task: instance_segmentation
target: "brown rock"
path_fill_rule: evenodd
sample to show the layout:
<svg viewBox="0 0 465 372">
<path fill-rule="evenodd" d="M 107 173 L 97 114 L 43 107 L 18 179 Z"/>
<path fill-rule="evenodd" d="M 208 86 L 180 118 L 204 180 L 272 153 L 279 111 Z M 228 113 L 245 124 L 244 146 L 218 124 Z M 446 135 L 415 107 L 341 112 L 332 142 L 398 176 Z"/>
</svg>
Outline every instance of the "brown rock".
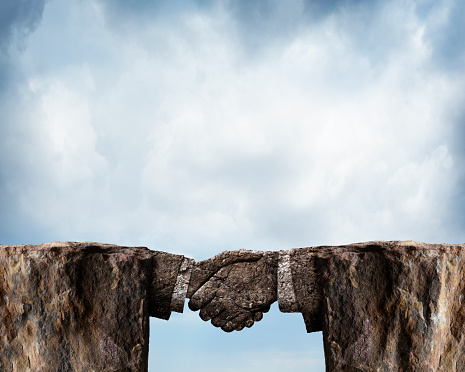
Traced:
<svg viewBox="0 0 465 372">
<path fill-rule="evenodd" d="M 319 305 L 312 304 L 311 309 L 320 308 L 320 315 L 305 319 L 314 323 L 306 325 L 309 330 L 323 329 L 323 334 L 327 371 L 465 371 L 465 341 L 464 337 L 465 305 L 465 282 L 464 278 L 465 264 L 465 245 L 435 245 L 413 242 L 370 242 L 337 247 L 320 247 L 297 250 L 302 257 L 295 260 L 302 262 L 300 271 L 294 264 L 294 277 L 308 273 L 308 264 L 315 270 L 317 281 L 309 280 L 313 288 L 318 288 L 320 301 Z M 297 280 L 296 294 L 301 293 L 300 300 L 306 298 L 314 300 L 315 294 L 308 293 L 301 295 L 306 286 Z"/>
<path fill-rule="evenodd" d="M 95 243 L 49 243 L 41 245 L 0 246 L 0 371 L 146 371 L 148 367 L 149 307 L 160 310 L 156 305 L 149 303 L 147 291 L 152 282 L 156 282 L 153 268 L 158 252 L 153 252 L 145 248 L 131 248 Z M 170 284 L 164 280 L 162 287 L 168 292 Z"/>
<path fill-rule="evenodd" d="M 173 293 L 184 257 L 145 249 L 93 243 L 50 243 L 36 246 L 0 246 L 0 371 L 147 371 L 149 315 L 168 319 L 172 308 L 178 307 L 178 299 Z M 322 330 L 323 334 L 327 371 L 465 371 L 465 279 L 465 245 L 432 245 L 414 242 L 370 242 L 334 247 L 316 247 L 291 250 L 285 263 L 291 268 L 290 282 L 297 310 L 303 312 L 308 332 Z M 189 290 L 193 307 L 202 308 L 204 318 L 212 319 L 212 324 L 230 330 L 252 325 L 276 298 L 278 253 L 237 251 L 226 252 L 195 265 Z"/>
</svg>

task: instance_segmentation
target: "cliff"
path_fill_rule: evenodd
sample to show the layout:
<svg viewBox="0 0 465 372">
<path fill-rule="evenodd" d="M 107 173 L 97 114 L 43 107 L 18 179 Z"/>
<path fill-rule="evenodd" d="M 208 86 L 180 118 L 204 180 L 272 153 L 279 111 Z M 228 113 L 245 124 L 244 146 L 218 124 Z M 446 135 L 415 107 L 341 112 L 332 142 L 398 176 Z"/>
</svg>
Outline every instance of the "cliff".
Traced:
<svg viewBox="0 0 465 372">
<path fill-rule="evenodd" d="M 147 294 L 152 262 L 152 253 L 146 248 L 130 248 L 94 243 L 50 243 L 41 245 L 0 246 L 0 371 L 147 371 L 149 320 Z"/>
<path fill-rule="evenodd" d="M 149 250 L 141 247 L 130 248 L 98 243 L 49 243 L 40 245 L 0 246 L 0 371 L 146 371 L 148 363 L 149 315 L 168 319 L 171 309 L 182 308 L 174 284 L 182 282 L 184 257 Z M 289 264 L 292 274 L 284 287 L 295 290 L 292 295 L 302 313 L 309 332 L 322 330 L 327 371 L 465 371 L 465 279 L 465 245 L 434 245 L 415 242 L 370 242 L 343 246 L 302 248 L 289 251 Z M 253 280 L 252 288 L 240 287 L 251 281 L 242 281 L 253 267 L 263 268 L 269 264 L 274 278 L 278 261 L 273 252 L 274 259 L 263 262 L 248 258 L 234 270 L 225 270 L 216 280 L 220 283 L 230 279 L 237 293 L 247 290 L 261 293 L 260 285 L 269 281 Z M 200 262 L 198 267 L 205 269 L 205 276 L 194 276 L 192 288 L 198 287 L 212 276 L 215 271 Z M 235 252 L 226 252 L 207 264 L 230 265 Z M 238 252 L 234 256 L 258 255 L 261 252 Z"/>
<path fill-rule="evenodd" d="M 316 273 L 320 301 L 318 316 L 312 317 L 322 322 L 313 326 L 323 330 L 324 347 L 327 371 L 443 371 L 452 372 L 465 370 L 465 300 L 465 245 L 433 245 L 416 242 L 370 242 L 339 247 L 320 247 L 308 249 L 307 254 Z M 297 254 L 303 254 L 304 250 L 296 250 Z"/>
</svg>

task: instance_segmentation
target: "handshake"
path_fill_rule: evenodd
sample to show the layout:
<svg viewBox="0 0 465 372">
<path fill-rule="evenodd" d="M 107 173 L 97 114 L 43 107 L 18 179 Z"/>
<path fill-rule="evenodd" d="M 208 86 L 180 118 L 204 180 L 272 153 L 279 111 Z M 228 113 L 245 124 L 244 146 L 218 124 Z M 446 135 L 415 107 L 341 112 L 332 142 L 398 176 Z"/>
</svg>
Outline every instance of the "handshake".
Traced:
<svg viewBox="0 0 465 372">
<path fill-rule="evenodd" d="M 301 248 L 284 251 L 249 251 L 245 250 L 227 251 L 204 261 L 198 262 L 186 257 L 163 252 L 155 252 L 152 283 L 149 298 L 149 315 L 168 320 L 172 311 L 183 313 L 185 297 L 189 298 L 189 308 L 194 311 L 200 310 L 200 317 L 227 332 L 253 326 L 254 322 L 261 320 L 273 302 L 278 301 L 279 309 L 283 312 L 301 312 L 308 332 L 320 331 L 322 326 L 322 294 L 319 281 L 319 267 L 323 264 L 319 263 L 317 248 Z"/>
<path fill-rule="evenodd" d="M 200 262 L 194 263 L 191 272 L 187 295 L 190 300 L 188 305 L 191 310 L 200 310 L 200 318 L 205 321 L 211 320 L 211 324 L 227 332 L 242 330 L 245 327 L 250 327 L 257 321 L 261 320 L 263 316 L 270 308 L 271 304 L 277 300 L 278 270 L 278 252 L 264 252 L 240 250 L 230 252 L 226 251 L 212 258 Z"/>
</svg>

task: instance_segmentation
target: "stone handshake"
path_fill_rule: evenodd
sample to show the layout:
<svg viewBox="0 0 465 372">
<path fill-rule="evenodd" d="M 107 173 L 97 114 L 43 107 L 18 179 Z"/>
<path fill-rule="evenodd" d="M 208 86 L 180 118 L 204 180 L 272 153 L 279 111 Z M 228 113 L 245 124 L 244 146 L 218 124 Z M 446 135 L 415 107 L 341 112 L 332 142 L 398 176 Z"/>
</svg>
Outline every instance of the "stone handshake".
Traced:
<svg viewBox="0 0 465 372">
<path fill-rule="evenodd" d="M 193 264 L 191 271 L 187 296 L 190 300 L 188 305 L 191 310 L 200 310 L 200 317 L 205 321 L 211 320 L 211 324 L 227 332 L 235 330 L 241 330 L 245 327 L 250 327 L 257 321 L 261 320 L 263 316 L 270 308 L 271 304 L 277 300 L 278 274 L 278 266 L 279 252 L 266 252 L 239 250 L 237 251 L 226 251 L 212 258 Z"/>
</svg>

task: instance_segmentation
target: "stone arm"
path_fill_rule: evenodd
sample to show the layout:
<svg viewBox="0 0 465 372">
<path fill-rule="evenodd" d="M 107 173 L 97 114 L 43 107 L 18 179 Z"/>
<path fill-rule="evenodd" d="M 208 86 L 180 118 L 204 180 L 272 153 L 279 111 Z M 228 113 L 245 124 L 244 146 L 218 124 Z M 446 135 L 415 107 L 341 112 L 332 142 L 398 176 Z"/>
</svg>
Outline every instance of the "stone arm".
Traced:
<svg viewBox="0 0 465 372">
<path fill-rule="evenodd" d="M 183 256 L 164 252 L 154 251 L 152 258 L 152 277 L 150 279 L 151 284 L 149 288 L 148 301 L 149 315 L 155 317 L 168 320 L 172 311 L 182 313 L 192 268 L 194 260 Z"/>
<path fill-rule="evenodd" d="M 298 312 L 302 313 L 306 327 L 308 333 L 322 330 L 323 313 L 321 287 L 320 285 L 319 262 L 317 251 L 315 248 L 301 248 L 284 251 L 280 251 L 278 271 L 278 301 L 279 307 L 282 312 Z"/>
<path fill-rule="evenodd" d="M 212 278 L 218 279 L 227 272 L 229 274 L 234 265 L 243 264 L 259 260 L 262 256 L 261 252 L 239 250 L 234 252 L 224 252 L 212 258 L 197 263 L 192 259 L 179 255 L 157 251 L 152 251 L 152 266 L 148 298 L 149 315 L 158 318 L 168 320 L 172 311 L 183 313 L 185 297 L 189 297 Z M 235 274 L 240 274 L 241 270 L 234 270 Z M 231 272 L 231 280 L 235 280 L 233 278 L 234 274 Z M 207 292 L 211 295 L 211 291 Z"/>
<path fill-rule="evenodd" d="M 274 301 L 278 300 L 279 308 L 282 312 L 301 312 L 308 332 L 321 331 L 323 314 L 322 300 L 318 270 L 318 251 L 314 248 L 302 248 L 276 252 L 254 251 L 241 250 L 235 251 L 226 251 L 210 259 L 195 263 L 192 269 L 187 297 L 190 298 L 189 307 L 193 310 L 200 310 L 200 317 L 206 321 L 211 320 L 213 325 L 221 328 L 226 331 L 239 330 L 243 328 L 252 326 L 254 322 L 261 320 L 263 313 L 267 312 Z"/>
</svg>

